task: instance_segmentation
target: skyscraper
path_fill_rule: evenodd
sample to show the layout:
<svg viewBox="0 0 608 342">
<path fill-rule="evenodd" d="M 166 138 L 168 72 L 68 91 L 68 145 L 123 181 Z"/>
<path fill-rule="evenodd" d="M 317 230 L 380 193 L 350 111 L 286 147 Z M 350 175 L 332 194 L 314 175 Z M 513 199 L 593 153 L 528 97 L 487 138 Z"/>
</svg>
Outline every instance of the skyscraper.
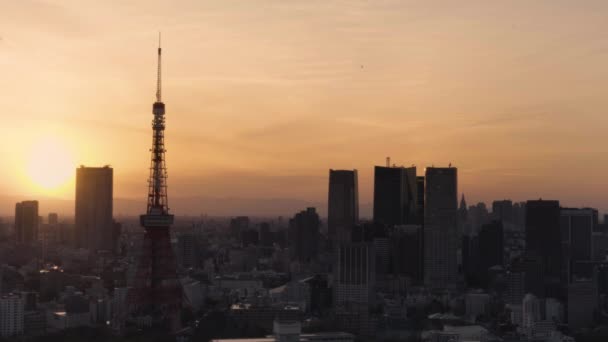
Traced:
<svg viewBox="0 0 608 342">
<path fill-rule="evenodd" d="M 562 241 L 560 227 L 560 206 L 558 201 L 544 200 L 533 200 L 526 203 L 526 254 L 538 257 L 542 265 L 543 273 L 543 278 L 545 295 L 559 297 L 563 265 L 562 258 Z"/>
<path fill-rule="evenodd" d="M 320 220 L 315 208 L 310 207 L 305 210 L 298 213 L 289 221 L 289 239 L 293 258 L 301 262 L 307 263 L 316 260 L 318 255 L 319 230 Z"/>
<path fill-rule="evenodd" d="M 10 337 L 22 334 L 24 330 L 24 302 L 20 295 L 14 294 L 13 293 L 0 297 L 0 337 Z"/>
<path fill-rule="evenodd" d="M 38 201 L 22 201 L 24 202 L 17 203 L 15 209 L 15 235 L 17 243 L 31 243 L 38 240 L 39 217 L 38 212 Z"/>
<path fill-rule="evenodd" d="M 113 245 L 112 237 L 113 233 L 113 170 L 110 166 L 98 167 L 86 167 L 82 166 L 76 170 L 76 190 L 75 213 L 75 241 L 77 247 L 86 248 L 92 250 L 113 250 Z"/>
<path fill-rule="evenodd" d="M 335 288 L 334 292 L 334 302 L 336 306 L 342 305 L 346 303 L 358 303 L 367 305 L 370 301 L 370 297 L 375 283 L 375 257 L 373 247 L 368 243 L 345 243 L 338 246 L 338 258 L 337 263 L 334 269 Z"/>
<path fill-rule="evenodd" d="M 453 167 L 441 168 L 430 167 L 426 169 L 424 236 L 425 256 L 424 265 L 425 285 L 436 288 L 444 288 L 454 284 L 457 280 L 457 250 L 459 242 L 457 235 L 457 212 L 458 208 L 457 189 L 457 169 Z"/>
<path fill-rule="evenodd" d="M 419 224 L 423 225 L 424 223 L 424 205 L 425 199 L 424 201 L 425 191 L 425 180 L 424 176 L 418 176 L 416 177 L 417 199 L 417 212 L 416 216 L 417 218 L 416 222 L 413 223 L 415 224 Z"/>
<path fill-rule="evenodd" d="M 393 274 L 406 276 L 416 283 L 422 281 L 423 267 L 423 228 L 419 225 L 405 225 L 403 226 L 396 226 L 390 237 L 391 270 Z"/>
<path fill-rule="evenodd" d="M 568 306 L 568 327 L 573 331 L 584 328 L 590 327 L 594 325 L 594 319 L 596 315 L 600 301 L 598 293 L 597 280 L 594 276 L 592 279 L 578 279 L 568 284 Z"/>
<path fill-rule="evenodd" d="M 51 225 L 57 225 L 59 221 L 57 213 L 49 213 L 48 216 L 48 224 Z"/>
<path fill-rule="evenodd" d="M 576 262 L 590 262 L 593 256 L 592 252 L 593 248 L 592 237 L 593 232 L 597 223 L 595 219 L 597 216 L 595 210 L 587 208 L 583 209 L 562 208 L 560 212 L 560 224 L 563 252 L 563 256 L 562 277 L 569 282 L 572 276 L 572 272 L 576 267 Z"/>
<path fill-rule="evenodd" d="M 494 219 L 503 222 L 507 222 L 511 223 L 514 221 L 513 208 L 513 204 L 511 200 L 496 200 L 498 201 L 493 201 L 492 206 L 492 215 Z"/>
<path fill-rule="evenodd" d="M 403 168 L 405 167 L 389 167 L 375 166 L 374 173 L 374 201 L 373 216 L 374 222 L 390 226 L 406 224 L 413 224 L 417 223 L 416 215 L 419 208 L 417 203 L 418 199 L 417 191 L 418 187 L 415 167 Z"/>
<path fill-rule="evenodd" d="M 350 232 L 352 228 L 357 222 L 359 218 L 358 187 L 358 177 L 357 170 L 329 170 L 329 177 L 328 219 L 328 236 L 333 246 L 338 241 L 345 242 L 350 240 Z"/>
<path fill-rule="evenodd" d="M 503 244 L 503 225 L 501 221 L 491 221 L 493 222 L 482 225 L 478 237 L 478 245 L 479 251 L 478 255 L 479 259 L 479 272 L 486 285 L 488 284 L 488 270 L 494 266 L 503 266 L 504 245 Z"/>
</svg>

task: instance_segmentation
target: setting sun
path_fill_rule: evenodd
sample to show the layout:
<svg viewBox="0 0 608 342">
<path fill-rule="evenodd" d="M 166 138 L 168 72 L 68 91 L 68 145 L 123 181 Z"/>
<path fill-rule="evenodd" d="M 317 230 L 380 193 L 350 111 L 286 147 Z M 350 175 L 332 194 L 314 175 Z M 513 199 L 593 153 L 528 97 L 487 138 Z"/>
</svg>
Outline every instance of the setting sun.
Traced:
<svg viewBox="0 0 608 342">
<path fill-rule="evenodd" d="M 27 163 L 27 176 L 32 183 L 43 190 L 53 190 L 58 188 L 67 183 L 74 176 L 74 161 L 71 152 L 67 146 L 55 138 L 46 137 L 38 141 L 32 146 Z"/>
</svg>

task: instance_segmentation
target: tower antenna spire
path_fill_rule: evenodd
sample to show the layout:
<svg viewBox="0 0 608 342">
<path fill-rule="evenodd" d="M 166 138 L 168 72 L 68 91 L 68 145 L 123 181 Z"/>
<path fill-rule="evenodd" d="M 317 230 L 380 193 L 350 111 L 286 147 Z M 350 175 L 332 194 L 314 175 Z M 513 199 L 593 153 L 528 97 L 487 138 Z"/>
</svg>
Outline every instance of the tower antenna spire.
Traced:
<svg viewBox="0 0 608 342">
<path fill-rule="evenodd" d="M 175 217 L 169 213 L 167 190 L 167 171 L 165 163 L 165 105 L 162 101 L 161 94 L 161 48 L 159 35 L 157 87 L 156 100 L 152 106 L 153 119 L 152 123 L 152 142 L 148 184 L 148 190 L 146 212 L 140 216 L 140 222 L 145 230 L 142 247 L 134 283 L 129 295 L 129 312 L 132 317 L 152 317 L 155 325 L 170 327 L 171 331 L 179 330 L 183 290 L 176 271 L 176 261 L 171 246 L 170 229 Z"/>
<path fill-rule="evenodd" d="M 162 102 L 161 91 L 162 82 L 161 77 L 161 55 L 162 51 L 161 46 L 161 32 L 159 32 L 159 36 L 158 55 L 157 76 L 157 82 L 156 101 L 158 102 Z"/>
</svg>

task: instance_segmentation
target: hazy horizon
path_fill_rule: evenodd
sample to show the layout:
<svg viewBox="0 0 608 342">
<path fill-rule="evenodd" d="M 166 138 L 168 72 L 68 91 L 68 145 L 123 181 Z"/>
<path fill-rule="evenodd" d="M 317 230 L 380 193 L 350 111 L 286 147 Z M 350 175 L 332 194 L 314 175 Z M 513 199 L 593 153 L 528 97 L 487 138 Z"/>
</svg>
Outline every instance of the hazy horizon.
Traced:
<svg viewBox="0 0 608 342">
<path fill-rule="evenodd" d="M 157 34 L 163 32 L 163 99 L 167 107 L 167 157 L 169 200 L 185 198 L 290 199 L 326 205 L 329 169 L 359 169 L 360 204 L 372 203 L 373 165 L 383 165 L 387 155 L 398 165 L 417 165 L 422 175 L 424 167 L 453 165 L 459 169 L 459 193 L 465 193 L 469 204 L 497 199 L 558 199 L 566 206 L 588 206 L 607 211 L 608 144 L 603 141 L 608 123 L 606 90 L 608 86 L 608 23 L 605 19 L 608 3 L 599 0 L 574 3 L 563 1 L 512 2 L 316 1 L 287 3 L 283 1 L 178 1 L 170 3 L 134 1 L 127 3 L 116 1 L 83 5 L 78 1 L 30 0 L 0 3 L 0 11 L 7 14 L 0 26 L 0 82 L 4 132 L 0 138 L 0 153 L 9 167 L 0 168 L 0 195 L 29 199 L 43 197 L 74 200 L 74 175 L 58 188 L 43 188 L 34 179 L 59 162 L 63 172 L 73 172 L 78 165 L 113 165 L 115 198 L 145 200 L 151 138 L 151 107 L 154 100 Z M 250 201 L 214 211 L 234 210 L 234 215 L 270 209 Z M 0 213 L 14 211 L 14 203 L 3 204 Z M 192 210 L 170 204 L 175 214 Z M 200 202 L 179 204 L 191 209 Z M 207 207 L 191 214 L 210 212 Z"/>
</svg>

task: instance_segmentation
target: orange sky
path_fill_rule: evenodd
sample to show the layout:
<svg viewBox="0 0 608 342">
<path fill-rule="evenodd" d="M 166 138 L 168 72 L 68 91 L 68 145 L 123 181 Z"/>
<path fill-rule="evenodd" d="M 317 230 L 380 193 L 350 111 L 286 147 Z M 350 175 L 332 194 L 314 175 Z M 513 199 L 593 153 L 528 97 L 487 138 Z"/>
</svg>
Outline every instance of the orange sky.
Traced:
<svg viewBox="0 0 608 342">
<path fill-rule="evenodd" d="M 157 31 L 163 31 L 163 99 L 167 106 L 167 138 L 170 197 L 296 198 L 317 202 L 326 200 L 328 168 L 358 168 L 360 177 L 361 202 L 371 202 L 373 167 L 389 155 L 397 164 L 425 166 L 453 164 L 459 168 L 459 189 L 472 201 L 506 198 L 521 200 L 540 197 L 561 199 L 565 205 L 607 208 L 608 190 L 608 114 L 608 2 L 602 1 L 303 1 L 103 1 L 24 0 L 0 2 L 0 104 L 2 111 L 0 193 L 28 197 L 41 195 L 73 199 L 73 181 L 53 191 L 37 188 L 26 172 L 40 145 L 49 140 L 61 142 L 75 165 L 112 165 L 115 170 L 115 196 L 125 198 L 144 198 L 149 157 L 151 108 L 154 97 Z"/>
</svg>

